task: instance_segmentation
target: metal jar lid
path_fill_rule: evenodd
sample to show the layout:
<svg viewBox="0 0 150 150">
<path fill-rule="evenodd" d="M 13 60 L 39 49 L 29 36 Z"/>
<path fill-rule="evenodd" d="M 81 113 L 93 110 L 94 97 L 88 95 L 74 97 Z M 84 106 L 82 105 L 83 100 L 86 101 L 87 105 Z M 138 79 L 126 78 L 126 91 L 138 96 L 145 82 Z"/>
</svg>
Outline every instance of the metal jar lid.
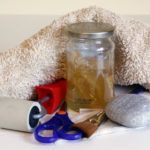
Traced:
<svg viewBox="0 0 150 150">
<path fill-rule="evenodd" d="M 114 30 L 114 27 L 109 24 L 104 23 L 90 22 L 83 22 L 81 23 L 77 23 L 71 24 L 67 26 L 67 30 L 70 35 L 74 37 L 88 39 L 93 39 L 104 38 L 108 37 L 112 35 Z"/>
</svg>

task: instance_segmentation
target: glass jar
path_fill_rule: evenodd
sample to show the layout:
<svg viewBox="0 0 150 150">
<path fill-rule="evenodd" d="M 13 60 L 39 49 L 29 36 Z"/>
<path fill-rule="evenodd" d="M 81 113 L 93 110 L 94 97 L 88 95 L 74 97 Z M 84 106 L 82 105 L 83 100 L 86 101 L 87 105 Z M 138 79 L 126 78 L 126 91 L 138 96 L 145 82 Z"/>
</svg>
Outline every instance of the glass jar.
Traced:
<svg viewBox="0 0 150 150">
<path fill-rule="evenodd" d="M 95 109 L 104 108 L 107 103 L 114 95 L 114 86 L 113 88 L 114 82 L 114 44 L 112 40 L 113 27 L 108 24 L 103 24 L 91 22 L 86 22 L 82 23 L 78 23 L 72 24 L 67 27 L 67 30 L 69 34 L 69 40 L 67 50 L 67 79 L 68 85 L 66 101 L 67 99 L 67 106 L 71 109 L 75 111 L 79 111 L 81 109 Z"/>
</svg>

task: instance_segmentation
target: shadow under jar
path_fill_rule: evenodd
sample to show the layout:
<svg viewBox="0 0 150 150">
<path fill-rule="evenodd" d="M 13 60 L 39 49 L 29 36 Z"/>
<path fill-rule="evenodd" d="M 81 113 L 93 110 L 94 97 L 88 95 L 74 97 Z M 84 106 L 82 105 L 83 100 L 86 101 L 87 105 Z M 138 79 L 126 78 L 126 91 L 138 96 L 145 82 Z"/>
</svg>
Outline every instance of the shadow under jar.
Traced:
<svg viewBox="0 0 150 150">
<path fill-rule="evenodd" d="M 80 111 L 80 109 L 95 109 L 104 108 L 109 100 L 114 96 L 114 66 L 114 42 L 112 41 L 112 37 L 114 28 L 108 24 L 97 23 L 91 22 L 84 22 L 82 23 L 77 23 L 67 26 L 67 30 L 69 38 L 67 49 L 67 80 L 68 84 L 67 91 L 67 96 L 66 98 L 68 107 L 75 111 Z"/>
</svg>

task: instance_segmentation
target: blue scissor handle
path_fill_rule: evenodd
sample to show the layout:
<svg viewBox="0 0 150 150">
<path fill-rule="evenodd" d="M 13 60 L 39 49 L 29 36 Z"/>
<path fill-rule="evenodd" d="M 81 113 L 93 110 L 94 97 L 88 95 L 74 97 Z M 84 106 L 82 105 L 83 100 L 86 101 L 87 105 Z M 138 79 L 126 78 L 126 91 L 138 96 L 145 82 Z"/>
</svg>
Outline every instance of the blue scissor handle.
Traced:
<svg viewBox="0 0 150 150">
<path fill-rule="evenodd" d="M 65 114 L 58 114 L 60 113 L 56 114 L 56 115 L 62 122 L 63 126 L 62 128 L 58 130 L 58 133 L 59 137 L 67 140 L 77 140 L 82 138 L 83 136 L 83 132 L 80 130 L 76 128 L 72 127 L 73 123 L 69 118 L 67 113 Z"/>
<path fill-rule="evenodd" d="M 62 138 L 68 140 L 74 140 L 81 139 L 83 137 L 83 133 L 79 129 L 73 128 L 72 127 L 73 123 L 69 118 L 67 113 L 63 114 L 56 113 L 54 117 L 45 123 L 40 125 L 35 129 L 34 134 L 36 140 L 43 143 L 50 143 L 55 142 L 58 138 Z M 45 130 L 52 130 L 53 132 L 52 136 L 46 137 L 45 137 L 41 135 L 40 136 L 40 132 L 44 131 Z M 73 133 L 68 133 L 70 132 L 75 132 Z"/>
<path fill-rule="evenodd" d="M 58 120 L 54 117 L 52 119 L 43 124 L 41 124 L 35 129 L 34 134 L 35 139 L 40 142 L 45 143 L 52 143 L 54 142 L 59 138 L 57 132 L 56 128 L 57 128 L 59 124 L 60 126 L 60 121 Z M 51 136 L 47 137 L 42 136 L 40 133 L 45 130 L 51 130 L 53 131 Z"/>
</svg>

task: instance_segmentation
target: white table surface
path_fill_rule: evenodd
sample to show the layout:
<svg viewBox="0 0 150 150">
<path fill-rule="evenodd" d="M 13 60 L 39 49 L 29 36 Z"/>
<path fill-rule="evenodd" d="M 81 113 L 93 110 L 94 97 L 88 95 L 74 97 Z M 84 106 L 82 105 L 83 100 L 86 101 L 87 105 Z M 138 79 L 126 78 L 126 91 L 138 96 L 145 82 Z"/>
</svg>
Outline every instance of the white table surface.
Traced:
<svg viewBox="0 0 150 150">
<path fill-rule="evenodd" d="M 0 130 L 0 150 L 50 150 L 48 149 L 55 150 L 85 150 L 83 149 L 90 150 L 144 150 L 149 150 L 150 148 L 150 139 L 149 141 L 150 133 L 150 129 L 134 130 L 133 130 L 126 132 L 121 133 L 119 132 L 107 135 L 99 136 L 92 139 L 90 139 L 72 142 L 64 141 L 61 140 L 53 144 L 41 144 L 35 141 L 32 134 L 1 129 Z M 20 16 L 14 15 L 16 16 L 6 15 L 1 15 L 0 18 L 0 50 L 2 51 L 15 46 L 19 43 L 24 39 L 27 38 L 37 31 L 41 28 L 49 24 L 50 22 L 54 17 L 50 16 Z M 134 17 L 141 19 L 139 20 L 145 21 L 150 23 L 150 16 L 136 16 Z"/>
</svg>

